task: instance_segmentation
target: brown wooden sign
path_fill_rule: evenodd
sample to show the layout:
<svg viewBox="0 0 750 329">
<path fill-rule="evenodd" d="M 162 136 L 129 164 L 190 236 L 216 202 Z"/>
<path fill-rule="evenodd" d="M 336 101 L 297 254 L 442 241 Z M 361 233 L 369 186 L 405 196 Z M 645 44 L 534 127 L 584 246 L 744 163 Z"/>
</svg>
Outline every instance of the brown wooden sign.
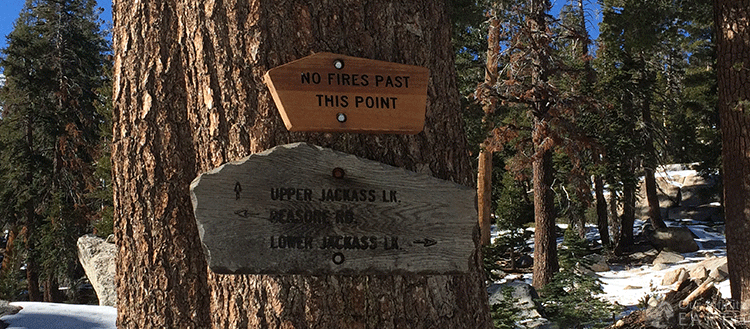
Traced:
<svg viewBox="0 0 750 329">
<path fill-rule="evenodd" d="M 210 268 L 217 274 L 393 274 L 397 273 L 450 274 L 467 273 L 475 248 L 476 209 L 474 189 L 425 175 L 303 143 L 295 143 L 278 147 L 223 166 L 196 178 L 191 186 L 192 200 L 201 240 L 204 245 Z"/>
<path fill-rule="evenodd" d="M 416 134 L 422 131 L 424 125 L 429 72 L 427 68 L 388 62 L 353 57 L 329 53 L 318 53 L 269 70 L 264 78 L 288 130 L 293 131 L 386 133 Z"/>
</svg>

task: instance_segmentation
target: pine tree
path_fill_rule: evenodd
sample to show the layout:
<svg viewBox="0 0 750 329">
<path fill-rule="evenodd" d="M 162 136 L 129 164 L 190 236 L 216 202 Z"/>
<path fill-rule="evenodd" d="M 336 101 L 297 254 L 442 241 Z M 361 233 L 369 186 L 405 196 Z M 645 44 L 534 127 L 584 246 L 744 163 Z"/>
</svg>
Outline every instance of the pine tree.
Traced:
<svg viewBox="0 0 750 329">
<path fill-rule="evenodd" d="M 676 24 L 687 33 L 675 34 L 674 47 L 679 53 L 679 57 L 675 60 L 669 75 L 665 74 L 662 79 L 664 84 L 670 86 L 668 96 L 672 96 L 673 100 L 664 102 L 664 124 L 670 128 L 665 147 L 670 161 L 674 163 L 682 163 L 699 162 L 698 170 L 704 175 L 716 174 L 721 166 L 721 138 L 719 128 L 719 116 L 717 108 L 717 91 L 715 39 L 713 20 L 713 11 L 709 0 L 678 1 Z"/>
<path fill-rule="evenodd" d="M 566 34 L 574 29 L 559 26 L 548 14 L 550 4 L 545 1 L 492 1 L 493 14 L 501 18 L 501 32 L 498 41 L 504 45 L 498 48 L 500 72 L 497 84 L 484 83 L 477 89 L 476 98 L 482 100 L 491 100 L 493 96 L 500 100 L 496 106 L 490 106 L 490 111 L 484 111 L 484 122 L 495 127 L 486 141 L 482 139 L 484 147 L 493 152 L 503 151 L 503 155 L 507 156 L 506 169 L 513 171 L 515 176 L 522 177 L 519 173 L 525 168 L 533 167 L 534 207 L 536 221 L 534 286 L 540 287 L 550 280 L 557 268 L 554 222 L 559 209 L 555 204 L 553 189 L 554 171 L 553 154 L 558 151 L 568 155 L 572 165 L 567 173 L 576 173 L 565 181 L 576 186 L 573 191 L 581 193 L 565 200 L 576 200 L 573 212 L 569 212 L 578 222 L 582 221 L 582 210 L 588 203 L 585 191 L 578 189 L 585 180 L 576 178 L 585 177 L 583 162 L 577 161 L 590 145 L 578 130 L 576 121 L 581 112 L 589 110 L 586 99 L 578 85 L 586 79 L 587 73 L 579 63 L 588 62 L 588 56 L 574 55 L 576 60 L 567 62 L 559 50 L 566 40 L 575 43 L 589 44 L 587 36 L 581 32 Z M 511 187 L 495 183 L 503 189 Z"/>
<path fill-rule="evenodd" d="M 87 230 L 91 216 L 90 201 L 85 196 L 92 187 L 93 146 L 98 144 L 99 136 L 98 125 L 102 120 L 95 107 L 98 100 L 97 91 L 104 83 L 101 71 L 108 45 L 100 29 L 94 0 L 27 0 L 13 31 L 8 37 L 8 46 L 3 51 L 2 65 L 7 77 L 7 87 L 1 92 L 4 105 L 0 137 L 2 141 L 3 195 L 0 211 L 25 227 L 27 277 L 30 300 L 42 300 L 39 288 L 41 279 L 45 290 L 44 300 L 61 301 L 57 288 L 61 280 L 70 281 L 78 265 L 75 248 L 76 239 Z"/>
<path fill-rule="evenodd" d="M 604 110 L 606 114 L 599 125 L 604 128 L 599 140 L 606 149 L 605 162 L 609 164 L 607 179 L 622 202 L 623 212 L 620 218 L 620 231 L 616 251 L 623 251 L 633 244 L 633 224 L 635 220 L 635 207 L 639 170 L 642 169 L 645 177 L 647 197 L 649 201 L 649 219 L 655 228 L 665 227 L 661 217 L 657 199 L 654 172 L 658 163 L 654 142 L 660 139 L 661 134 L 652 117 L 652 109 L 657 86 L 657 77 L 661 71 L 662 61 L 660 45 L 668 35 L 669 21 L 673 8 L 670 4 L 640 0 L 614 1 L 600 1 L 605 16 L 601 26 L 599 55 L 597 59 L 599 76 L 600 97 L 605 103 Z"/>
</svg>

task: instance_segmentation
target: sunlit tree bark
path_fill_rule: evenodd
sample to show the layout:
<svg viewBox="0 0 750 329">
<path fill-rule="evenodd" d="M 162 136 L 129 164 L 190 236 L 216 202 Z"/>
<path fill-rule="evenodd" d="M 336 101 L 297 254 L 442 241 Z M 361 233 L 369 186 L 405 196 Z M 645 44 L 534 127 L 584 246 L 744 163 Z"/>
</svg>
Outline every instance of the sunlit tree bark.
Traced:
<svg viewBox="0 0 750 329">
<path fill-rule="evenodd" d="M 473 176 L 460 117 L 448 16 L 443 1 L 329 1 L 325 2 L 277 1 L 116 0 L 114 4 L 115 84 L 113 96 L 115 106 L 113 156 L 116 240 L 121 254 L 118 258 L 118 328 L 491 328 L 479 253 L 474 254 L 469 275 L 449 276 L 364 276 L 218 275 L 207 270 L 190 202 L 189 183 L 200 173 L 279 144 L 304 141 L 472 186 Z M 288 133 L 261 78 L 268 69 L 322 51 L 428 67 L 431 71 L 425 131 L 415 136 Z"/>
<path fill-rule="evenodd" d="M 717 40 L 717 65 L 719 98 L 718 102 L 721 124 L 723 148 L 722 152 L 727 252 L 732 298 L 741 301 L 741 309 L 744 315 L 750 314 L 750 92 L 750 28 L 748 24 L 750 17 L 750 0 L 714 0 L 714 12 Z"/>
</svg>

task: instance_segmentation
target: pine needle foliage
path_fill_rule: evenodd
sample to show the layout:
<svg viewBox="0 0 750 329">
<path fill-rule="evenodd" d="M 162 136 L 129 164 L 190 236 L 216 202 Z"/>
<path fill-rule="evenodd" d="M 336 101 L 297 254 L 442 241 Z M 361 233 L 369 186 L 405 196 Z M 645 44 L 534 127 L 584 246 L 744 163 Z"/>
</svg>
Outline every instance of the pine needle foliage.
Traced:
<svg viewBox="0 0 750 329">
<path fill-rule="evenodd" d="M 603 293 L 601 283 L 594 274 L 588 274 L 588 268 L 592 263 L 584 257 L 592 253 L 590 244 L 587 240 L 583 239 L 572 229 L 567 229 L 565 233 L 564 247 L 559 250 L 559 259 L 562 270 L 555 275 L 552 280 L 540 292 L 540 300 L 548 319 L 556 323 L 562 328 L 603 328 L 610 324 L 614 314 L 618 313 L 618 307 L 596 295 Z"/>
<path fill-rule="evenodd" d="M 521 319 L 519 317 L 520 309 L 516 306 L 517 300 L 513 296 L 513 289 L 510 287 L 506 287 L 502 289 L 503 299 L 495 304 L 491 305 L 491 314 L 494 326 L 495 329 L 517 329 L 516 322 Z"/>
</svg>

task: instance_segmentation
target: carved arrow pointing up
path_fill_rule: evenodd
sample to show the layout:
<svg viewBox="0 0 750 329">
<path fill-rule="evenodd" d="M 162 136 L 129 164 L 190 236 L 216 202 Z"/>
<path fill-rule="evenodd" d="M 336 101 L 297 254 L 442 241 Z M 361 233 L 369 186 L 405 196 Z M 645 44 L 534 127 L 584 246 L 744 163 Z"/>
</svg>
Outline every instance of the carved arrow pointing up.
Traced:
<svg viewBox="0 0 750 329">
<path fill-rule="evenodd" d="M 412 242 L 415 244 L 423 244 L 425 248 L 426 247 L 429 247 L 437 244 L 437 241 L 432 239 L 426 238 L 422 240 L 416 240 Z"/>
</svg>

